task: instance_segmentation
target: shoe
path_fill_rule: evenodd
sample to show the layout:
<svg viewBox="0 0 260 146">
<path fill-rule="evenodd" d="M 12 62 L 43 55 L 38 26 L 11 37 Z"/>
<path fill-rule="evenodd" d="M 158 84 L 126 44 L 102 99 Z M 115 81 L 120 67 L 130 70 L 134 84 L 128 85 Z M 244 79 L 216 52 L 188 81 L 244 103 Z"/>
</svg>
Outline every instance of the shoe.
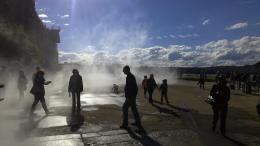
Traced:
<svg viewBox="0 0 260 146">
<path fill-rule="evenodd" d="M 129 129 L 129 127 L 128 126 L 123 124 L 123 125 L 120 126 L 121 129 Z"/>
<path fill-rule="evenodd" d="M 47 115 L 51 114 L 51 112 L 49 111 L 45 111 L 46 116 Z"/>
</svg>

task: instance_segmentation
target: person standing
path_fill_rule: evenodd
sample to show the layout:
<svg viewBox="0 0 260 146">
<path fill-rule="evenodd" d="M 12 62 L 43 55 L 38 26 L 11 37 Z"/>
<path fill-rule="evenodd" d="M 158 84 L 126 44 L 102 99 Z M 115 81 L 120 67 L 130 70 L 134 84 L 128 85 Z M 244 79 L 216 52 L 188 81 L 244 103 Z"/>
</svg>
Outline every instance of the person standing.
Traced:
<svg viewBox="0 0 260 146">
<path fill-rule="evenodd" d="M 127 75 L 126 79 L 125 90 L 124 88 L 125 94 L 125 101 L 123 105 L 123 122 L 120 128 L 127 129 L 128 127 L 128 110 L 130 106 L 133 113 L 135 120 L 134 126 L 135 125 L 141 128 L 141 123 L 138 111 L 136 105 L 136 99 L 138 91 L 138 88 L 135 77 L 130 71 L 130 67 L 128 65 L 123 68 L 124 75 L 125 74 Z"/>
<path fill-rule="evenodd" d="M 154 75 L 152 74 L 150 74 L 150 77 L 147 82 L 147 85 L 149 97 L 149 102 L 152 103 L 153 102 L 153 98 L 152 95 L 153 97 L 153 92 L 155 88 L 159 88 L 158 87 L 155 80 L 154 79 Z"/>
<path fill-rule="evenodd" d="M 163 103 L 163 99 L 164 97 L 167 103 L 168 104 L 169 104 L 168 97 L 167 93 L 168 95 L 168 90 L 167 79 L 163 79 L 165 80 L 162 80 L 162 85 L 160 86 L 161 96 L 161 103 Z"/>
<path fill-rule="evenodd" d="M 72 96 L 72 109 L 74 113 L 77 108 L 77 112 L 78 114 L 80 113 L 81 105 L 80 98 L 80 94 L 83 90 L 83 83 L 81 75 L 80 75 L 78 70 L 77 69 L 73 69 L 72 73 L 74 74 L 70 77 L 68 89 L 69 95 L 71 92 Z"/>
<path fill-rule="evenodd" d="M 212 105 L 213 113 L 213 125 L 212 130 L 215 131 L 218 120 L 220 114 L 220 130 L 222 135 L 225 136 L 226 134 L 226 120 L 228 109 L 228 102 L 230 99 L 230 90 L 227 84 L 225 77 L 220 77 L 217 83 L 218 84 L 213 85 L 213 86 L 210 92 L 210 95 L 213 97 L 214 101 Z"/>
<path fill-rule="evenodd" d="M 52 82 L 50 81 L 45 81 L 44 74 L 46 74 L 42 71 L 39 71 L 35 74 L 33 82 L 33 87 L 31 89 L 30 94 L 31 92 L 34 96 L 34 101 L 31 108 L 31 113 L 32 115 L 34 111 L 36 107 L 36 106 L 38 103 L 40 101 L 44 110 L 46 114 L 49 114 L 50 113 L 48 109 L 47 110 L 47 106 L 45 100 L 45 90 L 44 85 L 48 85 Z"/>
<path fill-rule="evenodd" d="M 24 71 L 20 70 L 19 72 L 18 83 L 18 87 L 17 85 L 19 92 L 19 97 L 21 101 L 24 97 L 24 92 L 26 91 L 27 87 L 28 80 L 27 79 L 25 75 Z"/>
<path fill-rule="evenodd" d="M 147 76 L 144 76 L 144 78 L 142 82 L 142 86 L 144 91 L 144 98 L 148 97 L 146 96 L 147 94 L 147 80 L 148 82 Z"/>
</svg>

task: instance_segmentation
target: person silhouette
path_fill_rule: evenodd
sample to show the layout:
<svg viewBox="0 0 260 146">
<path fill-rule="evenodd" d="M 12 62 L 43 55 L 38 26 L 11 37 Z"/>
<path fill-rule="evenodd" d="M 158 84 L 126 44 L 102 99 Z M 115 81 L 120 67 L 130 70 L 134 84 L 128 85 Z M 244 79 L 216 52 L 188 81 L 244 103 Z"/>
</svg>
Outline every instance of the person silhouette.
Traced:
<svg viewBox="0 0 260 146">
<path fill-rule="evenodd" d="M 40 101 L 44 110 L 46 114 L 49 114 L 50 113 L 48 109 L 47 110 L 47 106 L 45 100 L 45 90 L 44 85 L 48 85 L 52 82 L 50 81 L 45 81 L 44 74 L 46 74 L 42 71 L 39 71 L 35 74 L 33 82 L 33 86 L 30 91 L 30 93 L 34 95 L 34 101 L 31 108 L 31 113 L 32 115 L 34 111 L 36 107 L 36 106 L 38 103 Z"/>
<path fill-rule="evenodd" d="M 70 95 L 71 92 L 72 96 L 72 109 L 74 113 L 77 108 L 77 112 L 79 115 L 81 106 L 80 98 L 80 94 L 83 90 L 83 83 L 81 75 L 80 75 L 78 70 L 77 69 L 73 69 L 72 73 L 74 74 L 72 75 L 71 76 L 69 82 L 68 91 Z"/>
<path fill-rule="evenodd" d="M 159 88 L 158 87 L 155 80 L 154 79 L 154 75 L 152 74 L 150 74 L 150 77 L 147 82 L 147 85 L 149 97 L 149 102 L 152 103 L 153 102 L 153 98 L 152 95 L 153 97 L 153 92 L 155 88 Z"/>
<path fill-rule="evenodd" d="M 162 85 L 160 86 L 161 96 L 161 103 L 163 103 L 163 99 L 164 97 L 167 103 L 168 104 L 169 104 L 167 92 L 168 92 L 168 88 L 167 79 L 163 79 L 165 80 L 162 80 Z"/>
<path fill-rule="evenodd" d="M 143 81 L 142 80 L 142 85 L 144 92 L 144 98 L 146 98 L 147 92 L 147 82 L 148 80 L 146 75 L 145 74 Z"/>
<path fill-rule="evenodd" d="M 213 85 L 213 86 L 210 92 L 210 95 L 213 97 L 214 101 L 212 105 L 213 113 L 213 125 L 212 129 L 214 132 L 219 118 L 219 113 L 220 115 L 220 130 L 222 135 L 225 136 L 226 132 L 226 120 L 228 108 L 228 102 L 230 98 L 230 90 L 228 86 L 227 85 L 226 78 L 223 76 L 218 78 L 217 84 Z"/>
<path fill-rule="evenodd" d="M 24 93 L 27 88 L 27 85 L 28 81 L 25 75 L 24 71 L 20 70 L 19 73 L 18 82 L 18 86 L 17 87 L 19 91 L 19 96 L 20 100 L 24 98 Z"/>
<path fill-rule="evenodd" d="M 138 111 L 136 105 L 136 99 L 138 91 L 138 88 L 135 77 L 130 71 L 130 68 L 127 64 L 123 69 L 124 74 L 128 75 L 127 76 L 126 79 L 125 90 L 124 88 L 125 94 L 125 98 L 126 98 L 122 108 L 123 112 L 123 122 L 120 128 L 127 129 L 128 129 L 128 110 L 130 106 L 133 113 L 135 119 L 135 123 L 132 124 L 138 127 L 141 127 L 141 123 Z"/>
</svg>

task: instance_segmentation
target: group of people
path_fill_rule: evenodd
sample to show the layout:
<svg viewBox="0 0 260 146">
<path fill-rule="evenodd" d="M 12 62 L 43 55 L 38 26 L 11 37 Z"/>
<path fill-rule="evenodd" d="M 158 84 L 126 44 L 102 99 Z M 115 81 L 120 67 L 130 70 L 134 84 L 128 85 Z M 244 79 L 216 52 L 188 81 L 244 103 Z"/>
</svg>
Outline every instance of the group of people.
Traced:
<svg viewBox="0 0 260 146">
<path fill-rule="evenodd" d="M 245 93 L 251 94 L 252 92 L 253 86 L 256 94 L 260 95 L 260 73 L 249 74 L 249 73 L 232 72 L 226 75 L 230 80 L 230 83 L 232 87 L 232 89 L 236 89 L 240 90 Z"/>
<path fill-rule="evenodd" d="M 146 75 L 145 77 L 144 75 L 144 78 L 142 82 L 142 86 L 144 91 L 144 98 L 148 97 L 147 96 L 147 92 L 148 92 L 149 100 L 150 103 L 153 103 L 153 93 L 156 88 L 158 88 L 158 86 L 154 78 L 154 75 L 152 74 L 150 74 L 149 80 Z M 163 79 L 165 80 L 162 80 L 162 83 L 159 89 L 160 89 L 161 95 L 161 103 L 163 103 L 163 102 L 164 97 L 167 103 L 168 104 L 169 104 L 168 95 L 168 90 L 167 79 Z"/>
<path fill-rule="evenodd" d="M 45 100 L 45 90 L 44 86 L 47 85 L 48 85 L 52 82 L 50 81 L 46 81 L 44 77 L 44 71 L 43 71 L 38 67 L 36 67 L 36 71 L 34 75 L 33 76 L 33 85 L 30 91 L 30 93 L 34 95 L 34 101 L 31 108 L 31 113 L 32 115 L 34 111 L 39 101 L 40 101 L 44 110 L 46 114 L 49 114 L 50 113 L 47 107 Z M 73 113 L 79 114 L 80 112 L 81 105 L 80 100 L 80 94 L 83 90 L 83 83 L 82 78 L 77 69 L 73 69 L 72 72 L 72 74 L 70 78 L 68 88 L 69 96 L 72 95 L 72 109 Z"/>
</svg>

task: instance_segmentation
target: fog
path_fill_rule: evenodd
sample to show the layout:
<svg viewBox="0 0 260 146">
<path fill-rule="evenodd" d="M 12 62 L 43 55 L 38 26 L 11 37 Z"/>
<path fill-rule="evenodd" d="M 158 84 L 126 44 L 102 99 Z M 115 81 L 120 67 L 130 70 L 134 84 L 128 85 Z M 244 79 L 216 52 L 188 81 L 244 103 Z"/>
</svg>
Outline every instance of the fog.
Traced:
<svg viewBox="0 0 260 146">
<path fill-rule="evenodd" d="M 30 108 L 34 98 L 29 92 L 32 86 L 32 76 L 35 71 L 35 66 L 25 67 L 12 65 L 0 64 L 6 66 L 6 70 L 0 69 L 0 84 L 5 84 L 5 88 L 0 90 L 0 97 L 5 99 L 0 102 L 1 117 L 0 122 L 0 139 L 2 143 L 1 146 L 12 146 L 15 142 L 20 143 L 23 137 L 29 136 L 29 131 L 35 128 L 33 122 L 29 120 L 29 116 Z M 126 75 L 122 71 L 123 65 L 106 65 L 72 64 L 63 64 L 56 68 L 59 68 L 57 70 L 53 71 L 43 68 L 42 69 L 45 73 L 45 77 L 46 81 L 52 81 L 51 85 L 45 86 L 46 93 L 45 97 L 47 103 L 50 102 L 48 98 L 49 96 L 59 92 L 68 95 L 68 85 L 69 79 L 72 74 L 72 69 L 78 69 L 80 74 L 83 79 L 84 89 L 83 94 L 87 93 L 91 94 L 92 93 L 111 93 L 112 85 L 115 84 L 119 85 L 121 94 L 123 92 L 123 88 L 125 83 L 125 79 Z M 153 73 L 158 86 L 163 79 L 167 79 L 169 84 L 173 84 L 176 83 L 176 74 L 174 71 L 167 68 L 147 68 L 135 67 L 130 65 L 132 73 L 136 76 L 137 84 L 140 86 L 144 75 L 148 76 Z M 23 70 L 28 80 L 27 89 L 25 93 L 25 97 L 23 99 L 19 99 L 19 94 L 17 85 L 18 79 L 18 74 L 19 70 Z M 36 106 L 41 110 L 41 103 Z M 3 139 L 5 139 L 5 144 L 3 140 Z"/>
</svg>

